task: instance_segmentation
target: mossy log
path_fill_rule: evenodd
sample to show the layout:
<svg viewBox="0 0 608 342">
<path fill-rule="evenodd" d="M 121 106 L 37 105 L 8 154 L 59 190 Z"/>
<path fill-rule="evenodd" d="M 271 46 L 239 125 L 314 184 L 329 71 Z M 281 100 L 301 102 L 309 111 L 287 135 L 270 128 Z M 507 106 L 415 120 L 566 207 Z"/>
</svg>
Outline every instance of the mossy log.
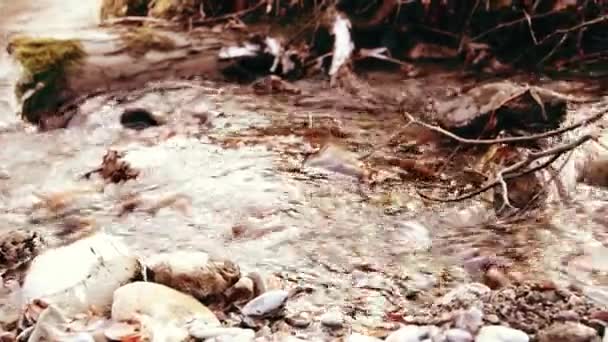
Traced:
<svg viewBox="0 0 608 342">
<path fill-rule="evenodd" d="M 219 35 L 210 31 L 197 30 L 195 34 L 185 34 L 142 28 L 121 31 L 115 28 L 101 38 L 64 40 L 59 39 L 19 37 L 12 40 L 8 48 L 9 53 L 23 68 L 23 73 L 16 86 L 15 93 L 20 104 L 21 115 L 26 120 L 44 128 L 61 117 L 65 117 L 64 113 L 76 100 L 101 92 L 111 92 L 134 89 L 148 82 L 166 79 L 200 76 L 212 79 L 221 79 L 222 75 L 218 57 L 218 53 L 222 46 L 235 43 L 243 33 L 228 31 Z"/>
</svg>

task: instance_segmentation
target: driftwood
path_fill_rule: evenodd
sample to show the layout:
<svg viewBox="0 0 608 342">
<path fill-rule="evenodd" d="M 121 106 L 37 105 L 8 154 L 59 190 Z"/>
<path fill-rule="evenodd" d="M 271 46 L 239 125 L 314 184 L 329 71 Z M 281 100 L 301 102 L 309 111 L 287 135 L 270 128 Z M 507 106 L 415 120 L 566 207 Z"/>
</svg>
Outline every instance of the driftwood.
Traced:
<svg viewBox="0 0 608 342">
<path fill-rule="evenodd" d="M 147 28 L 125 29 L 116 28 L 104 30 L 102 38 L 70 40 L 20 37 L 13 39 L 9 45 L 8 51 L 14 59 L 22 65 L 24 71 L 16 86 L 15 93 L 19 101 L 21 114 L 24 119 L 43 128 L 56 128 L 65 125 L 69 115 L 65 115 L 79 100 L 101 92 L 108 93 L 135 89 L 148 82 L 172 78 L 182 78 L 199 76 L 211 79 L 217 79 L 222 77 L 218 52 L 224 44 L 239 41 L 240 32 L 226 31 L 219 34 L 207 29 L 198 29 L 189 33 L 178 33 Z"/>
</svg>

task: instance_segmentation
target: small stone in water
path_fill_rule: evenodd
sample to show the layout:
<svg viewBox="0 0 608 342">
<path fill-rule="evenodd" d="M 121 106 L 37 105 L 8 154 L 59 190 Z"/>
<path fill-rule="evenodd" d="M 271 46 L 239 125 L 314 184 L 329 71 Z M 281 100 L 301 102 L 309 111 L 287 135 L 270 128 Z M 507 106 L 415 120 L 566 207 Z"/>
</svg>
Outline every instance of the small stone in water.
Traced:
<svg viewBox="0 0 608 342">
<path fill-rule="evenodd" d="M 332 310 L 323 314 L 320 318 L 321 323 L 325 326 L 331 328 L 339 328 L 343 326 L 344 324 L 344 317 L 342 313 L 337 310 Z"/>
<path fill-rule="evenodd" d="M 244 306 L 241 311 L 244 315 L 248 316 L 257 317 L 262 317 L 272 315 L 276 313 L 282 309 L 288 298 L 288 292 L 283 290 L 272 290 L 274 291 L 269 291 L 257 297 Z"/>
<path fill-rule="evenodd" d="M 482 328 L 479 333 L 475 339 L 475 342 L 528 342 L 529 340 L 528 335 L 521 331 L 507 327 L 494 325 L 495 326 L 486 326 Z"/>
<path fill-rule="evenodd" d="M 297 328 L 304 328 L 308 327 L 311 323 L 311 321 L 310 316 L 306 313 L 300 313 L 300 314 L 292 316 L 286 318 L 286 322 L 290 325 Z"/>
<path fill-rule="evenodd" d="M 467 331 L 459 329 L 450 329 L 445 332 L 446 342 L 472 342 L 473 340 L 473 336 Z"/>
</svg>

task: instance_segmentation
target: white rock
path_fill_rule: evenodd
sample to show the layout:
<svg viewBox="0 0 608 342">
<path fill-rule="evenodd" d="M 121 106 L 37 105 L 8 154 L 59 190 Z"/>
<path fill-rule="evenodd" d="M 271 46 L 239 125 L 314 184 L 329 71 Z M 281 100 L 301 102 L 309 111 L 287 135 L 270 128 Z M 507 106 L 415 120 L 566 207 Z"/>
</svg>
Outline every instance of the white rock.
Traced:
<svg viewBox="0 0 608 342">
<path fill-rule="evenodd" d="M 85 312 L 92 306 L 100 309 L 109 311 L 112 301 L 113 294 L 116 289 L 140 275 L 141 269 L 139 262 L 136 257 L 129 252 L 125 244 L 118 238 L 102 233 L 95 234 L 68 245 L 47 251 L 35 258 L 25 278 L 22 290 L 22 303 L 26 304 L 35 299 L 41 299 L 60 308 L 68 315 Z"/>
<path fill-rule="evenodd" d="M 433 337 L 439 334 L 439 328 L 432 326 L 420 326 L 408 325 L 392 333 L 386 338 L 385 342 L 420 342 L 424 341 L 429 340 Z"/>
<path fill-rule="evenodd" d="M 476 333 L 483 324 L 483 313 L 478 307 L 472 307 L 467 310 L 459 311 L 455 320 L 455 327 L 460 329 L 465 330 L 471 333 Z"/>
<path fill-rule="evenodd" d="M 275 290 L 271 291 L 268 291 L 257 297 L 245 305 L 241 311 L 245 316 L 260 317 L 270 315 L 277 312 L 283 307 L 286 302 L 288 298 L 288 292 L 283 290 Z"/>
<path fill-rule="evenodd" d="M 459 329 L 450 329 L 445 332 L 445 335 L 447 342 L 472 342 L 474 338 L 473 337 L 468 331 Z"/>
<path fill-rule="evenodd" d="M 475 339 L 475 342 L 528 342 L 529 338 L 527 334 L 519 330 L 518 330 L 503 326 L 486 326 L 481 329 Z"/>
<path fill-rule="evenodd" d="M 343 326 L 345 321 L 344 316 L 338 309 L 332 309 L 327 312 L 322 315 L 321 314 L 320 320 L 323 325 L 327 327 L 334 328 L 339 328 Z"/>
<path fill-rule="evenodd" d="M 364 335 L 356 333 L 353 333 L 345 339 L 345 342 L 380 342 L 383 341 L 377 338 Z"/>
<path fill-rule="evenodd" d="M 210 327 L 219 327 L 220 323 L 216 316 L 205 306 L 193 297 L 179 292 L 161 284 L 142 282 L 135 282 L 124 286 L 115 291 L 114 296 L 114 301 L 112 305 L 112 319 L 116 321 L 125 321 L 134 319 L 138 319 L 141 315 L 147 316 L 156 321 L 166 323 L 174 323 L 178 326 L 185 327 L 186 323 L 196 320 L 200 322 L 204 322 Z"/>
</svg>

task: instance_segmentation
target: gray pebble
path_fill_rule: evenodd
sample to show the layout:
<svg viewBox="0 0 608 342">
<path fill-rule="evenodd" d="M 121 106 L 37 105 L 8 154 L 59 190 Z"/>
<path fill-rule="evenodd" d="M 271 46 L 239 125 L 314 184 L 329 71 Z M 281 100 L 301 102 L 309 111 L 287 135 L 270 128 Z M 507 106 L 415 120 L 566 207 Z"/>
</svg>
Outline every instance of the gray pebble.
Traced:
<svg viewBox="0 0 608 342">
<path fill-rule="evenodd" d="M 335 309 L 333 309 L 321 315 L 320 320 L 323 325 L 330 328 L 340 328 L 344 326 L 344 320 L 345 322 L 344 316 L 341 312 Z"/>
<path fill-rule="evenodd" d="M 455 327 L 459 329 L 465 330 L 473 334 L 475 334 L 483 324 L 483 312 L 479 308 L 475 307 L 471 307 L 470 309 L 461 311 L 457 314 L 455 321 Z"/>
<path fill-rule="evenodd" d="M 294 315 L 286 318 L 285 321 L 290 325 L 296 328 L 304 328 L 308 327 L 311 323 L 311 319 L 309 315 L 306 313 L 299 313 L 301 314 Z"/>
<path fill-rule="evenodd" d="M 528 342 L 529 338 L 527 334 L 519 330 L 518 330 L 503 326 L 494 325 L 492 326 L 486 326 L 482 328 L 476 338 L 475 337 L 475 342 Z"/>
<path fill-rule="evenodd" d="M 257 317 L 262 317 L 272 315 L 276 313 L 282 309 L 288 298 L 288 292 L 283 290 L 273 290 L 264 293 L 261 295 L 255 298 L 245 305 L 241 311 L 244 315 L 248 316 Z"/>
<path fill-rule="evenodd" d="M 468 331 L 459 329 L 450 329 L 445 332 L 446 341 L 449 342 L 472 342 L 474 338 L 473 337 Z"/>
</svg>

